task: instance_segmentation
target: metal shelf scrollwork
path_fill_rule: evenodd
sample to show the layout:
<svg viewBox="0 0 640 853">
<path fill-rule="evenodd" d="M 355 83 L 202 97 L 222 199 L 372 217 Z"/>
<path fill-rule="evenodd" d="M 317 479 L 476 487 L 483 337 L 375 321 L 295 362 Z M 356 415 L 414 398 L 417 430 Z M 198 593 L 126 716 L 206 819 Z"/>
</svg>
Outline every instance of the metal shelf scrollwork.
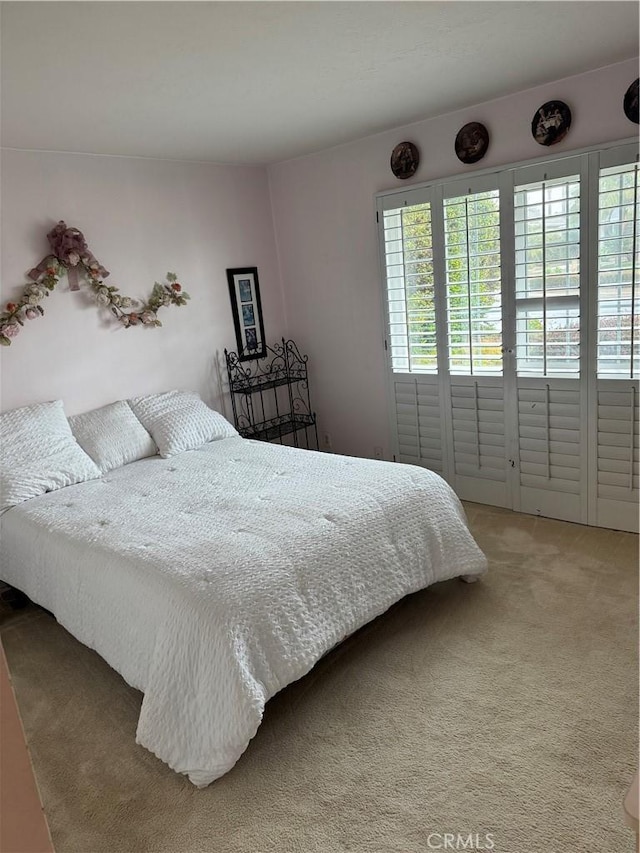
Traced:
<svg viewBox="0 0 640 853">
<path fill-rule="evenodd" d="M 318 450 L 318 438 L 315 412 L 311 410 L 307 365 L 308 357 L 301 354 L 295 342 L 283 338 L 280 342 L 266 348 L 266 357 L 248 362 L 240 359 L 243 353 L 225 351 L 225 355 L 235 427 L 243 437 L 267 441 L 278 441 L 283 444 L 283 437 L 290 435 L 294 446 Z"/>
</svg>

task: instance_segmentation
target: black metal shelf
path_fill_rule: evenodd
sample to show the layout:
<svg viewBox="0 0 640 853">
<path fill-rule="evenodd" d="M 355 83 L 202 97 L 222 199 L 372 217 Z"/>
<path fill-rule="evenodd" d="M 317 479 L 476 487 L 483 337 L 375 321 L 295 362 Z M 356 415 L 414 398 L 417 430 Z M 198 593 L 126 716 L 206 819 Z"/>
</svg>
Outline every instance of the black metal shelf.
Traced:
<svg viewBox="0 0 640 853">
<path fill-rule="evenodd" d="M 315 425 L 315 419 L 313 415 L 304 415 L 297 414 L 283 416 L 249 427 L 244 427 L 238 430 L 243 437 L 266 441 L 271 441 L 276 438 L 280 438 L 304 428 Z"/>
<path fill-rule="evenodd" d="M 284 369 L 279 369 L 270 374 L 239 378 L 230 383 L 230 391 L 233 393 L 242 393 L 247 394 L 262 390 L 267 390 L 289 384 L 294 381 L 306 381 L 306 371 L 294 371 L 288 375 Z"/>
<path fill-rule="evenodd" d="M 225 349 L 225 355 L 235 426 L 243 437 L 266 441 L 278 440 L 282 445 L 284 436 L 292 436 L 294 446 L 318 449 L 316 415 L 311 409 L 308 381 L 307 365 L 308 357 L 301 355 L 296 344 L 283 338 L 280 343 L 266 347 L 266 355 L 259 359 L 247 359 L 245 353 L 229 352 Z M 299 440 L 304 434 L 304 445 Z"/>
</svg>

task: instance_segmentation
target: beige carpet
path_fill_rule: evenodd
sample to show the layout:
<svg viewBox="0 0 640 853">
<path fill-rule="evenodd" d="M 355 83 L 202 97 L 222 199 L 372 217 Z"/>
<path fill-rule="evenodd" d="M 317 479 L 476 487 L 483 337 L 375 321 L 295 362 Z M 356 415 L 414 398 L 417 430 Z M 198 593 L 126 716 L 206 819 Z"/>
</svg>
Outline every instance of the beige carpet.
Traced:
<svg viewBox="0 0 640 853">
<path fill-rule="evenodd" d="M 312 673 L 271 700 L 258 734 L 233 772 L 200 792 L 133 742 L 141 697 L 95 654 L 78 643 L 37 607 L 3 619 L 2 635 L 57 852 L 152 851 L 227 853 L 425 853 L 443 841 L 444 832 L 492 836 L 496 853 L 622 853 L 633 850 L 633 837 L 623 824 L 621 802 L 632 775 L 637 746 L 637 537 L 468 505 L 471 527 L 490 558 L 491 574 L 475 586 L 450 581 L 406 599 L 322 660 Z"/>
</svg>

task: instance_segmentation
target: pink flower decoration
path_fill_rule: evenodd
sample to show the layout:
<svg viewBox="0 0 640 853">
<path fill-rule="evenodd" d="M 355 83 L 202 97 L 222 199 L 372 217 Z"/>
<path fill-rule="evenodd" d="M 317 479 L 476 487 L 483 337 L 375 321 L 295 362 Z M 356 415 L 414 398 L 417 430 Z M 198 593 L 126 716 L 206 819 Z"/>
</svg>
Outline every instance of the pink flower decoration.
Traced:
<svg viewBox="0 0 640 853">
<path fill-rule="evenodd" d="M 3 333 L 5 336 L 10 338 L 15 337 L 19 334 L 20 328 L 19 324 L 9 324 L 3 328 Z"/>
<path fill-rule="evenodd" d="M 28 308 L 25 313 L 25 316 L 29 319 L 34 319 L 38 317 L 38 311 L 32 308 Z"/>
</svg>

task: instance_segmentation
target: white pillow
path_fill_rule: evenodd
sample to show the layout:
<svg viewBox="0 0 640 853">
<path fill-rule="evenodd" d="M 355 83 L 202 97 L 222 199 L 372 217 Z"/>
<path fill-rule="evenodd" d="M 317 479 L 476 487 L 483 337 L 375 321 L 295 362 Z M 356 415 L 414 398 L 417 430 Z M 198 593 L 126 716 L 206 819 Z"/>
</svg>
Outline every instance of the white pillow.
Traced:
<svg viewBox="0 0 640 853">
<path fill-rule="evenodd" d="M 101 473 L 95 464 L 76 442 L 64 412 L 62 401 L 58 400 L 25 407 L 0 414 L 0 511 L 32 498 L 60 488 L 100 477 Z"/>
<path fill-rule="evenodd" d="M 157 448 L 151 436 L 144 428 L 126 401 L 119 401 L 110 405 L 68 418 L 73 433 L 80 446 L 93 460 L 104 474 L 113 469 L 156 454 Z"/>
<path fill-rule="evenodd" d="M 237 431 L 222 415 L 208 407 L 196 393 L 175 390 L 159 394 L 135 398 L 129 401 L 131 408 L 142 424 L 151 434 L 163 459 L 184 451 L 194 449 L 208 442 L 238 435 Z"/>
</svg>

